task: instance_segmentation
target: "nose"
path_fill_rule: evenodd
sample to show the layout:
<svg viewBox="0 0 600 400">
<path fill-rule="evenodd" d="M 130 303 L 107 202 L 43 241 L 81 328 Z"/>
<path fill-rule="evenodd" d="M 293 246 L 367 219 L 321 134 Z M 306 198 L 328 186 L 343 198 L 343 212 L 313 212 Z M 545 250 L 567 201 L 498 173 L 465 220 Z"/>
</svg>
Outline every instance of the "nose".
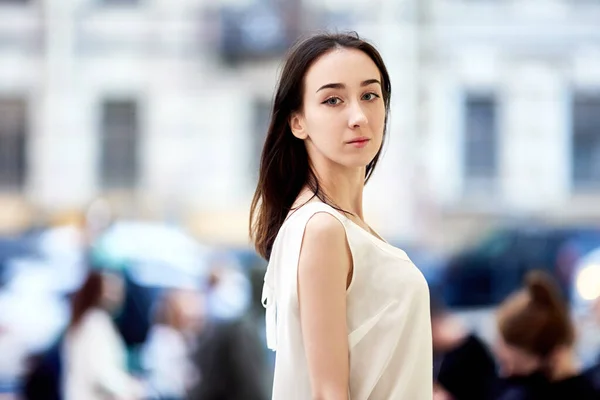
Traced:
<svg viewBox="0 0 600 400">
<path fill-rule="evenodd" d="M 350 115 L 349 116 L 349 127 L 352 129 L 363 127 L 368 124 L 368 120 L 360 104 L 361 103 L 354 103 L 349 110 Z"/>
</svg>

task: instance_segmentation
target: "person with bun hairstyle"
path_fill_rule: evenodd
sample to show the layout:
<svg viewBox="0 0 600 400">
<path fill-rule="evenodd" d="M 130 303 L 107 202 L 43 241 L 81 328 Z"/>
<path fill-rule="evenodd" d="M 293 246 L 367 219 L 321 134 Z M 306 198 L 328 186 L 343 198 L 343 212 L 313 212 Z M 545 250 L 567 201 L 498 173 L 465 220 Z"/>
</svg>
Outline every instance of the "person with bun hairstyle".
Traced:
<svg viewBox="0 0 600 400">
<path fill-rule="evenodd" d="M 567 306 L 561 295 L 560 290 L 550 275 L 541 271 L 533 271 L 527 274 L 524 287 L 507 298 L 499 307 L 496 317 L 498 336 L 496 345 L 490 350 L 477 336 L 467 334 L 452 318 L 446 317 L 434 322 L 434 347 L 445 346 L 446 353 L 437 377 L 439 398 L 458 400 L 572 400 L 587 400 L 600 399 L 600 393 L 596 392 L 588 378 L 582 374 L 574 353 L 575 331 Z"/>
</svg>

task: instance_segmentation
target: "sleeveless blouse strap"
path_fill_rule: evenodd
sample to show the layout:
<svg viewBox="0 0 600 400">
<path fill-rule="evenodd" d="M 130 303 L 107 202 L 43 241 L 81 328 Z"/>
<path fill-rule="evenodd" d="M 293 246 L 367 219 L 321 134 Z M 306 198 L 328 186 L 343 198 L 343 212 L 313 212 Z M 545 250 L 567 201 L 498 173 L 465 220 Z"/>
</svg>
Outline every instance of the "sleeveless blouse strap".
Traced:
<svg viewBox="0 0 600 400">
<path fill-rule="evenodd" d="M 267 346 L 270 350 L 277 351 L 277 306 L 276 302 L 277 296 L 276 286 L 275 267 L 271 261 L 268 264 L 264 279 L 262 294 L 261 299 L 262 304 L 266 311 L 265 317 L 266 331 L 266 338 Z M 303 213 L 301 222 L 302 232 L 299 239 L 298 250 L 299 252 L 301 244 L 305 226 L 307 222 L 315 213 L 322 212 L 326 212 L 334 216 L 344 225 L 344 218 L 341 213 L 334 209 L 330 206 L 320 202 L 309 203 L 299 208 L 296 212 Z M 275 253 L 277 239 L 273 246 L 273 252 L 270 256 L 272 261 L 277 255 Z M 299 259 L 299 253 L 296 258 L 296 265 Z"/>
</svg>

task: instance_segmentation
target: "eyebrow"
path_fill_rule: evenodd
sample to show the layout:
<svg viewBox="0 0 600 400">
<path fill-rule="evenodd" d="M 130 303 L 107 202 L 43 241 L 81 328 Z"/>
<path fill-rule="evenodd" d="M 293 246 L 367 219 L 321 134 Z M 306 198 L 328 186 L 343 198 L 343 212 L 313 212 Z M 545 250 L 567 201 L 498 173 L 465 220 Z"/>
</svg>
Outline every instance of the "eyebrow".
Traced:
<svg viewBox="0 0 600 400">
<path fill-rule="evenodd" d="M 320 87 L 316 92 L 318 92 L 322 90 L 330 88 L 333 89 L 343 89 L 347 86 L 341 83 L 330 83 Z M 377 84 L 381 85 L 380 81 L 376 79 L 369 79 L 362 82 L 361 83 L 361 87 L 367 86 L 371 84 Z"/>
</svg>

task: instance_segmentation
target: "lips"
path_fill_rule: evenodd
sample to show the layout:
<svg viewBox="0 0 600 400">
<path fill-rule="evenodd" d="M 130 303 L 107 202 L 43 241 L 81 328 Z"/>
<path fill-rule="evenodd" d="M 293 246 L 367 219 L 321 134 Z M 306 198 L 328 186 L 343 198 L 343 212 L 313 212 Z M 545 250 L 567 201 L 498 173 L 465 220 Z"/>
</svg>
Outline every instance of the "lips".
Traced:
<svg viewBox="0 0 600 400">
<path fill-rule="evenodd" d="M 361 137 L 362 138 L 357 138 L 352 140 L 346 143 L 356 148 L 363 148 L 367 146 L 370 140 L 369 138 Z"/>
<path fill-rule="evenodd" d="M 370 139 L 366 137 L 360 137 L 355 139 L 354 139 L 348 142 L 348 144 L 352 144 L 359 143 L 368 142 Z"/>
</svg>

